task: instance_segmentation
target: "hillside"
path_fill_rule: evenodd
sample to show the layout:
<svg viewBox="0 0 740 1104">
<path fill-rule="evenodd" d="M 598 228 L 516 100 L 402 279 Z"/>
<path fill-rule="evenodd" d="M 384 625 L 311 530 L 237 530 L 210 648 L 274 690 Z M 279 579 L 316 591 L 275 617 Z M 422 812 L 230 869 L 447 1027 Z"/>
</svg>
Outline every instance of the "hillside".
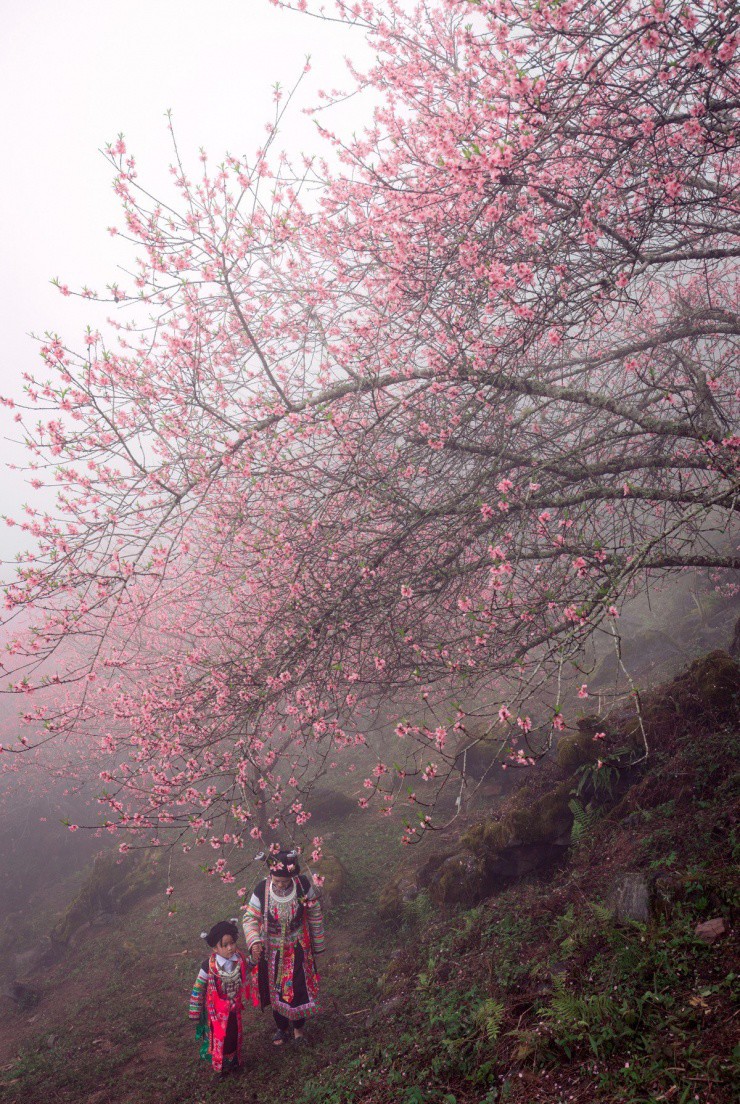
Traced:
<svg viewBox="0 0 740 1104">
<path fill-rule="evenodd" d="M 730 1104 L 737 1060 L 737 912 L 740 895 L 737 836 L 740 667 L 725 654 L 715 651 L 642 699 L 650 756 L 646 764 L 629 767 L 635 715 L 615 716 L 597 742 L 587 718 L 558 759 L 537 770 L 488 821 L 469 821 L 460 832 L 402 852 L 397 846 L 397 824 L 357 812 L 324 821 L 327 845 L 345 869 L 345 886 L 327 911 L 330 945 L 324 972 L 325 1014 L 310 1026 L 312 1047 L 286 1055 L 270 1047 L 271 1022 L 257 1013 L 247 1015 L 247 1077 L 215 1084 L 198 1056 L 185 1015 L 187 995 L 200 956 L 198 931 L 215 917 L 236 911 L 227 887 L 215 886 L 181 858 L 170 872 L 179 906 L 171 918 L 163 894 L 166 860 L 130 909 L 77 932 L 63 958 L 30 969 L 31 1000 L 25 1008 L 4 998 L 0 1101 L 140 1104 L 254 1100 L 289 1095 L 295 1104 L 533 1104 L 537 1101 Z M 501 876 L 502 857 L 523 844 L 523 820 L 553 845 L 543 866 L 518 878 Z M 59 893 L 42 914 L 36 908 L 16 932 L 18 945 L 32 952 L 64 895 Z M 450 863 L 471 874 L 466 903 L 450 903 Z M 720 920 L 703 935 L 698 925 Z"/>
</svg>

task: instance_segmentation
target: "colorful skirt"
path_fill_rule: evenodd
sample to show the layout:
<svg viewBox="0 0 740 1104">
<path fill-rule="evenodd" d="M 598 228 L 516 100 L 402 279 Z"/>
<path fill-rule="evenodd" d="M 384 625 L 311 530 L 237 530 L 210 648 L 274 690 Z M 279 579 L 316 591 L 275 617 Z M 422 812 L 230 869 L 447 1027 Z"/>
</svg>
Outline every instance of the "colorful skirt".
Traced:
<svg viewBox="0 0 740 1104">
<path fill-rule="evenodd" d="M 269 1007 L 290 1021 L 314 1016 L 319 1010 L 318 1001 L 318 984 L 319 980 L 310 946 L 304 947 L 301 942 L 269 947 L 259 964 L 258 978 L 260 1001 L 263 1010 Z"/>
</svg>

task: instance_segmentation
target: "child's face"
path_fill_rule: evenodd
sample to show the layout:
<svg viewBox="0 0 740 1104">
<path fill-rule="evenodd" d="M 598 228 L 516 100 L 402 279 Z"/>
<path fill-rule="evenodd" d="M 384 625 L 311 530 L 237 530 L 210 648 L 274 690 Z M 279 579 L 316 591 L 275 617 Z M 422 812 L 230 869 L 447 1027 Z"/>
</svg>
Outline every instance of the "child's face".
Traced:
<svg viewBox="0 0 740 1104">
<path fill-rule="evenodd" d="M 236 940 L 229 934 L 225 934 L 222 938 L 216 945 L 214 949 L 220 955 L 225 958 L 230 958 L 237 948 Z"/>
</svg>

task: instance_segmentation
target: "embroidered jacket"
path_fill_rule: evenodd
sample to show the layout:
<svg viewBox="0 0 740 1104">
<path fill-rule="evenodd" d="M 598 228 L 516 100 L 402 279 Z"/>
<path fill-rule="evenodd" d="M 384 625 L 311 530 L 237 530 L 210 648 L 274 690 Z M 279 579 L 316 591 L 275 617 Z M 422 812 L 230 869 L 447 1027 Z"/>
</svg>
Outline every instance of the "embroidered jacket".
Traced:
<svg viewBox="0 0 740 1104">
<path fill-rule="evenodd" d="M 230 1015 L 235 1014 L 237 1033 L 236 1054 L 240 1057 L 242 1036 L 242 1011 L 251 993 L 250 970 L 243 954 L 238 950 L 235 955 L 234 968 L 228 969 L 218 963 L 218 955 L 214 952 L 202 964 L 191 993 L 189 1005 L 189 1017 L 201 1023 L 206 1029 L 208 1045 L 207 1051 L 215 1071 L 222 1071 L 224 1043 Z M 256 1002 L 256 991 L 252 997 Z"/>
<path fill-rule="evenodd" d="M 318 999 L 319 978 L 314 957 L 324 950 L 324 933 L 321 906 L 310 881 L 306 876 L 300 875 L 292 880 L 291 888 L 283 893 L 275 893 L 267 880 L 259 882 L 245 910 L 243 925 L 248 949 L 260 941 L 264 947 L 264 953 L 260 961 L 258 975 L 260 1002 L 264 1010 L 268 1006 L 290 1020 L 312 1016 L 319 1010 Z"/>
<path fill-rule="evenodd" d="M 284 941 L 292 943 L 299 942 L 305 919 L 308 924 L 312 952 L 317 955 L 325 951 L 324 920 L 320 902 L 310 881 L 304 874 L 294 879 L 296 894 L 285 910 L 288 914 L 286 918 L 280 917 L 276 908 L 269 907 L 268 883 L 265 878 L 257 884 L 244 913 L 243 926 L 248 952 L 255 942 L 263 942 L 266 946 L 279 944 Z"/>
</svg>

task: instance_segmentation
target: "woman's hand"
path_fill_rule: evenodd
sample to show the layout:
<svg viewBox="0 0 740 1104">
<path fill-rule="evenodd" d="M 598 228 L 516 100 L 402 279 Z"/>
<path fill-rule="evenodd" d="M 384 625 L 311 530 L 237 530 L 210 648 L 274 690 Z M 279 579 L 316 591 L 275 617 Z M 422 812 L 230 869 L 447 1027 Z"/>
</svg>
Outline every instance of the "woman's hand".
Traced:
<svg viewBox="0 0 740 1104">
<path fill-rule="evenodd" d="M 258 962 L 263 950 L 263 942 L 256 942 L 252 944 L 250 950 L 250 954 L 253 962 L 258 964 Z"/>
</svg>

